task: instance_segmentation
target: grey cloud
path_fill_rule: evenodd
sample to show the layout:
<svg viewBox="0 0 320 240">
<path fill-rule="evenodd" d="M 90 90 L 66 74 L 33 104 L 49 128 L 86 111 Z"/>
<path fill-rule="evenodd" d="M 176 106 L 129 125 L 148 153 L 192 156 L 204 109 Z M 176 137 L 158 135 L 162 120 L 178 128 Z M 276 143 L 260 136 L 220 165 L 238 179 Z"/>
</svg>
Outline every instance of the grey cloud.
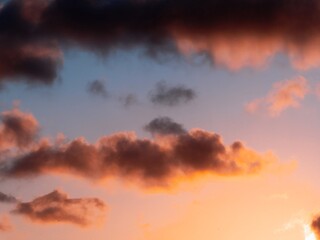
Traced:
<svg viewBox="0 0 320 240">
<path fill-rule="evenodd" d="M 190 88 L 188 88 L 182 85 L 170 86 L 165 81 L 161 81 L 156 84 L 156 85 L 155 89 L 150 92 L 150 98 L 151 102 L 157 105 L 170 106 L 175 106 L 184 103 L 186 103 L 192 100 L 196 97 L 196 94 L 194 90 Z"/>
<path fill-rule="evenodd" d="M 174 122 L 171 118 L 167 117 L 158 117 L 149 122 L 144 128 L 147 131 L 154 135 L 155 134 L 164 135 L 177 134 L 175 135 L 183 134 L 187 133 L 187 132 L 181 124 Z"/>
</svg>

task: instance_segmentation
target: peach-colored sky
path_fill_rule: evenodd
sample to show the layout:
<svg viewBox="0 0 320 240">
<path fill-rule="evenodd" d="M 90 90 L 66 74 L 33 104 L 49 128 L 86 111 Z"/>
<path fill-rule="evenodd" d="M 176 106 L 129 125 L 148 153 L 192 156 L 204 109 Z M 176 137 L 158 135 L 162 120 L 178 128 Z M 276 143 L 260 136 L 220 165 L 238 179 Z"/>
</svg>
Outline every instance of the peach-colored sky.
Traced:
<svg viewBox="0 0 320 240">
<path fill-rule="evenodd" d="M 320 239 L 319 135 L 320 59 L 319 50 L 320 5 L 317 0 L 296 1 L 284 0 L 181 0 L 137 1 L 133 0 L 113 1 L 83 0 L 7 0 L 0 3 L 0 239 L 9 240 L 65 239 L 128 240 L 236 240 L 316 240 Z"/>
</svg>

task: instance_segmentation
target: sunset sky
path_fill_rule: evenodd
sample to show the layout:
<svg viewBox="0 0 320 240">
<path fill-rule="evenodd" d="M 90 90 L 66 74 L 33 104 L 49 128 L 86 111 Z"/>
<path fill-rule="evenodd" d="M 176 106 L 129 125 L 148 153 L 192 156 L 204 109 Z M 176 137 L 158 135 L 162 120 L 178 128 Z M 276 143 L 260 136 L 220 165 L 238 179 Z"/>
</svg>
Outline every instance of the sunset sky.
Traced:
<svg viewBox="0 0 320 240">
<path fill-rule="evenodd" d="M 0 2 L 0 240 L 70 240 L 213 240 L 320 240 L 319 138 L 320 128 L 320 0 L 4 0 Z"/>
</svg>

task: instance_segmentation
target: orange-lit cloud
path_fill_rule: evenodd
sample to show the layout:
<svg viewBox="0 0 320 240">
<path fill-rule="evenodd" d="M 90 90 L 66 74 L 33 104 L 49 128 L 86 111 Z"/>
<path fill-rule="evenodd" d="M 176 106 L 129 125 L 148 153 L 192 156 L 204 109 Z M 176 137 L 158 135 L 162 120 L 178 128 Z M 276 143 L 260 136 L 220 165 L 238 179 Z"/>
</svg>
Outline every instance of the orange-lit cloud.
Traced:
<svg viewBox="0 0 320 240">
<path fill-rule="evenodd" d="M 0 219 L 0 232 L 2 231 L 4 232 L 12 230 L 12 226 L 8 217 L 6 216 L 2 216 Z"/>
<path fill-rule="evenodd" d="M 300 106 L 300 101 L 304 99 L 305 95 L 308 93 L 309 89 L 307 80 L 304 77 L 301 76 L 288 80 L 277 82 L 273 85 L 273 88 L 269 94 L 265 97 L 256 99 L 246 104 L 246 110 L 251 113 L 253 113 L 262 108 L 266 108 L 271 116 L 276 116 L 288 108 L 296 108 Z"/>
<path fill-rule="evenodd" d="M 6 157 L 1 164 L 0 172 L 3 177 L 12 178 L 21 178 L 50 173 L 64 173 L 82 177 L 92 180 L 101 180 L 111 176 L 127 180 L 134 180 L 148 186 L 169 186 L 173 179 L 181 177 L 186 178 L 201 174 L 209 174 L 223 176 L 229 176 L 255 174 L 261 172 L 270 165 L 276 164 L 276 158 L 270 153 L 262 154 L 248 148 L 238 141 L 228 146 L 223 143 L 222 139 L 218 134 L 199 129 L 189 131 L 185 131 L 180 134 L 159 136 L 154 139 L 139 139 L 132 133 L 124 132 L 102 137 L 94 144 L 89 143 L 83 138 L 78 138 L 68 142 L 58 141 L 54 144 L 47 141 L 35 142 L 32 148 Z M 29 125 L 34 125 L 34 121 L 30 121 Z M 25 116 L 20 111 L 19 114 Z"/>
<path fill-rule="evenodd" d="M 95 198 L 84 198 L 70 199 L 66 193 L 56 190 L 48 194 L 37 198 L 36 198 L 30 202 L 24 202 L 18 203 L 16 208 L 12 212 L 16 214 L 22 215 L 26 217 L 35 222 L 42 223 L 69 223 L 77 225 L 81 227 L 85 227 L 99 223 L 103 220 L 105 215 L 106 207 L 105 203 L 99 199 Z"/>
</svg>

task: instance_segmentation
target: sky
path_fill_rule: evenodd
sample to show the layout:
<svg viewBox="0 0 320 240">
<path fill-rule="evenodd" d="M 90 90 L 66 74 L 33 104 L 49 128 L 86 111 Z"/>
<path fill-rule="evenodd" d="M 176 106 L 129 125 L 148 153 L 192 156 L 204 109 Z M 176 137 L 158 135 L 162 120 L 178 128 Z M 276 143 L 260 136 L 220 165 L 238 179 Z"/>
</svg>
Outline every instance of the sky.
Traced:
<svg viewBox="0 0 320 240">
<path fill-rule="evenodd" d="M 68 239 L 125 240 L 210 240 L 214 239 L 229 240 L 320 240 L 320 187 L 318 181 L 320 166 L 319 158 L 320 80 L 320 2 L 316 0 L 30 0 L 8 0 L 0 3 L 0 238 L 6 240 Z"/>
</svg>

